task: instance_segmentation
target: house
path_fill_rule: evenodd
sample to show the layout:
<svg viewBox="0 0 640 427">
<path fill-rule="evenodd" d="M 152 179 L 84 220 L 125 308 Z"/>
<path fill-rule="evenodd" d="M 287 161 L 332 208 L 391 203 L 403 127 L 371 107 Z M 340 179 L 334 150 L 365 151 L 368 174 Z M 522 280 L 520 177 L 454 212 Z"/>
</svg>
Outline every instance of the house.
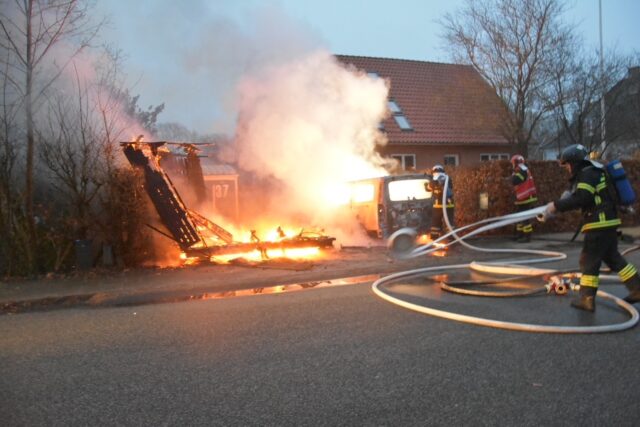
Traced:
<svg viewBox="0 0 640 427">
<path fill-rule="evenodd" d="M 611 89 L 607 91 L 604 98 L 605 124 L 604 132 L 606 147 L 605 158 L 629 158 L 640 154 L 640 66 L 629 67 L 626 76 L 618 81 Z M 564 147 L 576 143 L 581 143 L 590 150 L 601 152 L 603 140 L 601 130 L 602 117 L 601 112 L 601 97 L 589 103 L 582 121 L 577 119 L 572 122 L 570 133 L 563 129 L 557 132 L 557 136 L 541 147 L 542 159 L 556 159 Z"/>
<path fill-rule="evenodd" d="M 607 156 L 613 158 L 628 158 L 640 152 L 640 65 L 628 69 L 627 75 L 613 86 L 605 95 L 605 138 L 608 145 Z"/>
<path fill-rule="evenodd" d="M 514 152 L 514 145 L 505 138 L 502 131 L 506 107 L 491 87 L 472 66 L 398 59 L 337 55 L 338 60 L 345 64 L 350 64 L 374 77 L 387 80 L 389 87 L 389 116 L 381 124 L 381 130 L 387 134 L 388 144 L 380 149 L 382 155 L 397 158 L 404 170 L 422 170 L 431 168 L 436 163 L 447 165 L 471 165 L 490 160 L 509 159 Z"/>
<path fill-rule="evenodd" d="M 237 221 L 239 217 L 238 173 L 232 165 L 220 164 L 210 158 L 204 158 L 201 160 L 202 166 L 202 172 L 205 189 L 210 196 L 211 206 L 217 214 L 232 220 Z"/>
</svg>

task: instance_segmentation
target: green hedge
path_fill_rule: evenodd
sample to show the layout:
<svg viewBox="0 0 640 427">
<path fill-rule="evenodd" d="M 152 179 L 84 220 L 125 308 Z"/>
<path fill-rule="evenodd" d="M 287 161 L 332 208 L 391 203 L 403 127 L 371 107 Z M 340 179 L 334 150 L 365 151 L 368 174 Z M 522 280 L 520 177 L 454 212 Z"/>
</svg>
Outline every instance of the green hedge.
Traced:
<svg viewBox="0 0 640 427">
<path fill-rule="evenodd" d="M 515 212 L 513 187 L 507 178 L 511 176 L 512 169 L 509 161 L 493 161 L 470 167 L 458 166 L 447 170 L 453 181 L 456 207 L 455 212 L 456 222 L 458 226 L 475 222 L 487 218 L 504 215 Z M 528 165 L 534 177 L 538 194 L 538 202 L 536 206 L 540 206 L 558 198 L 569 186 L 569 174 L 554 161 L 529 161 Z M 580 213 L 576 211 L 559 215 L 547 223 L 534 222 L 534 231 L 542 232 L 573 231 L 578 227 L 580 219 Z M 637 195 L 640 195 L 640 160 L 623 161 L 623 165 Z M 623 226 L 640 225 L 640 215 L 636 214 L 627 214 L 622 216 Z M 485 192 L 489 195 L 489 204 L 487 210 L 481 210 L 479 200 L 480 194 Z M 513 232 L 513 227 L 505 227 L 492 233 L 499 234 L 509 234 Z M 635 206 L 636 212 L 640 212 L 640 203 L 636 202 Z"/>
</svg>

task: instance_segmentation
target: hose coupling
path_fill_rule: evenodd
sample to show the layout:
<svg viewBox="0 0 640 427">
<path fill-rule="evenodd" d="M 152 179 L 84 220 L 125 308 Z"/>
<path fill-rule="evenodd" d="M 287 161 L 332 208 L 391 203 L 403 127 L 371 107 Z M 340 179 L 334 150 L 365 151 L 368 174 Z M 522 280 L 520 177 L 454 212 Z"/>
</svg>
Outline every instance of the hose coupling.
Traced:
<svg viewBox="0 0 640 427">
<path fill-rule="evenodd" d="M 576 285 L 574 285 L 569 277 L 555 276 L 551 276 L 545 285 L 546 290 L 547 288 L 547 293 L 554 293 L 557 295 L 565 295 L 571 290 L 575 290 Z"/>
</svg>

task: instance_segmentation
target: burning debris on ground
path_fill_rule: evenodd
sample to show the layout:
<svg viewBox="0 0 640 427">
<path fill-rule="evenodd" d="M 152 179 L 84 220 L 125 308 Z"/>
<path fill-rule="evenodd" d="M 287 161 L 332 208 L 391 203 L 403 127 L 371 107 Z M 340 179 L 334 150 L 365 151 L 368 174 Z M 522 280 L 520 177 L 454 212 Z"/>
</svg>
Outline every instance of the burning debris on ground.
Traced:
<svg viewBox="0 0 640 427">
<path fill-rule="evenodd" d="M 274 258 L 283 257 L 289 260 L 317 255 L 320 249 L 331 249 L 336 238 L 325 235 L 322 231 L 302 229 L 297 233 L 287 232 L 279 225 L 275 231 L 275 239 L 261 239 L 256 230 L 252 230 L 248 241 L 237 241 L 231 232 L 186 205 L 172 181 L 161 165 L 161 158 L 168 158 L 166 146 L 176 145 L 185 149 L 188 168 L 187 175 L 189 182 L 199 195 L 199 199 L 204 198 L 204 180 L 196 153 L 198 149 L 196 144 L 166 141 L 144 142 L 139 138 L 131 142 L 121 142 L 124 153 L 131 165 L 142 170 L 144 175 L 144 186 L 159 216 L 161 222 L 167 233 L 149 224 L 152 229 L 175 242 L 182 252 L 184 260 L 194 258 L 200 261 L 225 262 L 241 259 L 254 263 L 259 260 L 265 262 Z"/>
</svg>

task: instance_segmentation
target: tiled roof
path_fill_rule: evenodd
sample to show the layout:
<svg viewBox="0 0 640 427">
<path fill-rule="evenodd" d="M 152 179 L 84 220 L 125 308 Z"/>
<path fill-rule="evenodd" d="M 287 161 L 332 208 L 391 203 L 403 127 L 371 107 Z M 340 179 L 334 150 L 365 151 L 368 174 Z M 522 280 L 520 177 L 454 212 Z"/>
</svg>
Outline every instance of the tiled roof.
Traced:
<svg viewBox="0 0 640 427">
<path fill-rule="evenodd" d="M 205 158 L 201 158 L 201 166 L 204 176 L 209 176 L 232 175 L 237 175 L 237 171 L 231 165 L 225 164 L 221 164 L 213 163 L 213 159 Z"/>
<path fill-rule="evenodd" d="M 384 122 L 384 129 L 391 144 L 397 143 L 412 144 L 508 144 L 500 129 L 502 118 L 506 111 L 502 102 L 493 90 L 471 66 L 396 59 L 337 55 L 338 60 L 369 73 L 375 72 L 382 78 L 387 79 L 390 85 L 389 98 L 395 100 L 410 123 L 413 131 L 402 131 L 391 115 Z"/>
</svg>

